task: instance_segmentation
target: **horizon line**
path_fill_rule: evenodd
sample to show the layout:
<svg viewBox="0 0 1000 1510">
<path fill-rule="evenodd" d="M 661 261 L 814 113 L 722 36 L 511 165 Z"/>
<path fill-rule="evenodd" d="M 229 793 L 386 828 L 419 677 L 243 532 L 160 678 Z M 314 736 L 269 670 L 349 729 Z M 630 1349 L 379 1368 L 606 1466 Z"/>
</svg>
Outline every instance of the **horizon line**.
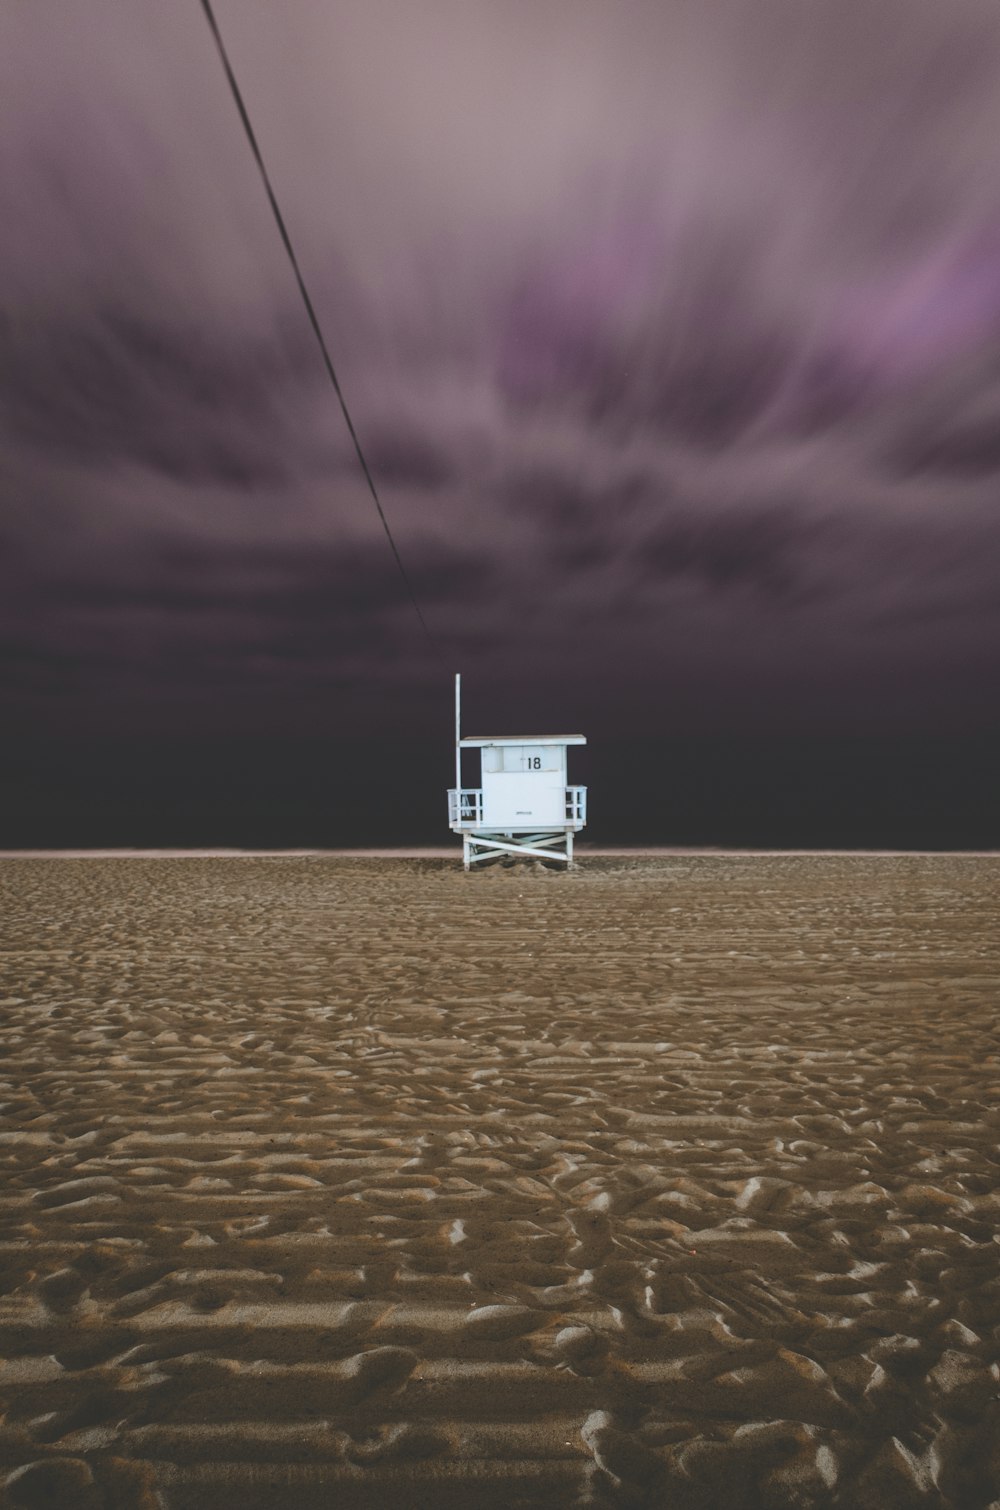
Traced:
<svg viewBox="0 0 1000 1510">
<path fill-rule="evenodd" d="M 43 847 L 0 849 L 0 859 L 141 858 L 351 858 L 382 859 L 428 858 L 461 859 L 461 849 L 456 846 L 412 846 L 242 848 L 235 846 L 175 846 Z M 946 849 L 857 847 L 847 848 L 814 846 L 769 848 L 760 846 L 579 845 L 580 857 L 625 857 L 646 858 L 669 857 L 874 857 L 945 857 L 1000 858 L 1000 848 L 950 848 Z"/>
</svg>

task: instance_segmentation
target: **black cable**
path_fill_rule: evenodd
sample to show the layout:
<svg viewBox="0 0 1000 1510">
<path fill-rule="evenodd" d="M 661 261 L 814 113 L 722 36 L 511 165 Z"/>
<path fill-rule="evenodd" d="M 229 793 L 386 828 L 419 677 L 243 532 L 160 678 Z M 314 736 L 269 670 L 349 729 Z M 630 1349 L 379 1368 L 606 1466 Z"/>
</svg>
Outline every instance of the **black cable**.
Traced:
<svg viewBox="0 0 1000 1510">
<path fill-rule="evenodd" d="M 282 241 L 292 267 L 307 314 L 321 351 L 327 373 L 336 395 L 366 481 L 397 565 L 422 628 L 437 658 L 444 664 L 444 658 L 427 624 L 393 536 L 343 394 L 334 366 L 280 209 L 240 90 L 231 65 L 209 0 L 200 1 L 216 44 L 223 67 L 253 155 L 260 173 Z"/>
</svg>

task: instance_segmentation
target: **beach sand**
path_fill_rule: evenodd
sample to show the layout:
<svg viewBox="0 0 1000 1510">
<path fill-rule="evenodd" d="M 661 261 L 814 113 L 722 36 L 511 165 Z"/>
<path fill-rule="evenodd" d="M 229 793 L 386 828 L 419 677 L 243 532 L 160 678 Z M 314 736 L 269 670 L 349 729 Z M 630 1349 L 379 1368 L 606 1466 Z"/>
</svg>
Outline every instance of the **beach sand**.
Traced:
<svg viewBox="0 0 1000 1510">
<path fill-rule="evenodd" d="M 811 1507 L 984 1507 L 1000 1499 L 1000 860 L 974 857 L 712 857 L 592 858 L 572 875 L 518 866 L 469 875 L 443 859 L 291 857 L 8 859 L 0 862 L 0 1033 L 3 1167 L 0 1306 L 1 1504 L 69 1510 L 317 1510 L 321 1507 Z"/>
</svg>

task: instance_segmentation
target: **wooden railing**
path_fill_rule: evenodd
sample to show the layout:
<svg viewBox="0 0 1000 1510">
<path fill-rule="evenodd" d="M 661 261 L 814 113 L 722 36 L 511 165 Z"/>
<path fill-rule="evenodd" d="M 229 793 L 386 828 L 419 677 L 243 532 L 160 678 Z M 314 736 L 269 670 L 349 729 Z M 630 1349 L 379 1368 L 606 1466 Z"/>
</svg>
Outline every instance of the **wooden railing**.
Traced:
<svg viewBox="0 0 1000 1510">
<path fill-rule="evenodd" d="M 449 823 L 453 825 L 460 823 L 473 825 L 483 823 L 483 794 L 482 789 L 448 789 Z"/>
<path fill-rule="evenodd" d="M 566 788 L 566 822 L 583 825 L 586 821 L 587 791 L 586 786 L 572 786 Z"/>
<path fill-rule="evenodd" d="M 449 824 L 453 827 L 458 826 L 473 828 L 482 825 L 484 821 L 483 789 L 448 789 Z M 583 786 L 573 786 L 565 788 L 565 824 L 573 826 L 583 826 L 586 822 L 587 800 L 587 788 Z"/>
</svg>

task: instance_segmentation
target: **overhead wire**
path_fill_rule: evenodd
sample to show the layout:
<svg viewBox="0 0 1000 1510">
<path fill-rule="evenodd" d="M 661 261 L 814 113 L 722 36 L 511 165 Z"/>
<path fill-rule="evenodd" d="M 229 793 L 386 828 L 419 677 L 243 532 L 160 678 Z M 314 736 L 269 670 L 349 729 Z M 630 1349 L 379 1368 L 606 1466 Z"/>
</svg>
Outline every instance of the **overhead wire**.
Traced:
<svg viewBox="0 0 1000 1510">
<path fill-rule="evenodd" d="M 445 661 L 437 642 L 428 625 L 384 511 L 373 476 L 363 451 L 317 315 L 275 193 L 210 1 L 200 0 L 252 153 L 256 163 L 286 253 L 290 262 L 307 315 L 321 352 L 326 372 L 335 393 L 365 479 L 397 566 L 422 629 L 437 659 L 444 665 Z"/>
</svg>

